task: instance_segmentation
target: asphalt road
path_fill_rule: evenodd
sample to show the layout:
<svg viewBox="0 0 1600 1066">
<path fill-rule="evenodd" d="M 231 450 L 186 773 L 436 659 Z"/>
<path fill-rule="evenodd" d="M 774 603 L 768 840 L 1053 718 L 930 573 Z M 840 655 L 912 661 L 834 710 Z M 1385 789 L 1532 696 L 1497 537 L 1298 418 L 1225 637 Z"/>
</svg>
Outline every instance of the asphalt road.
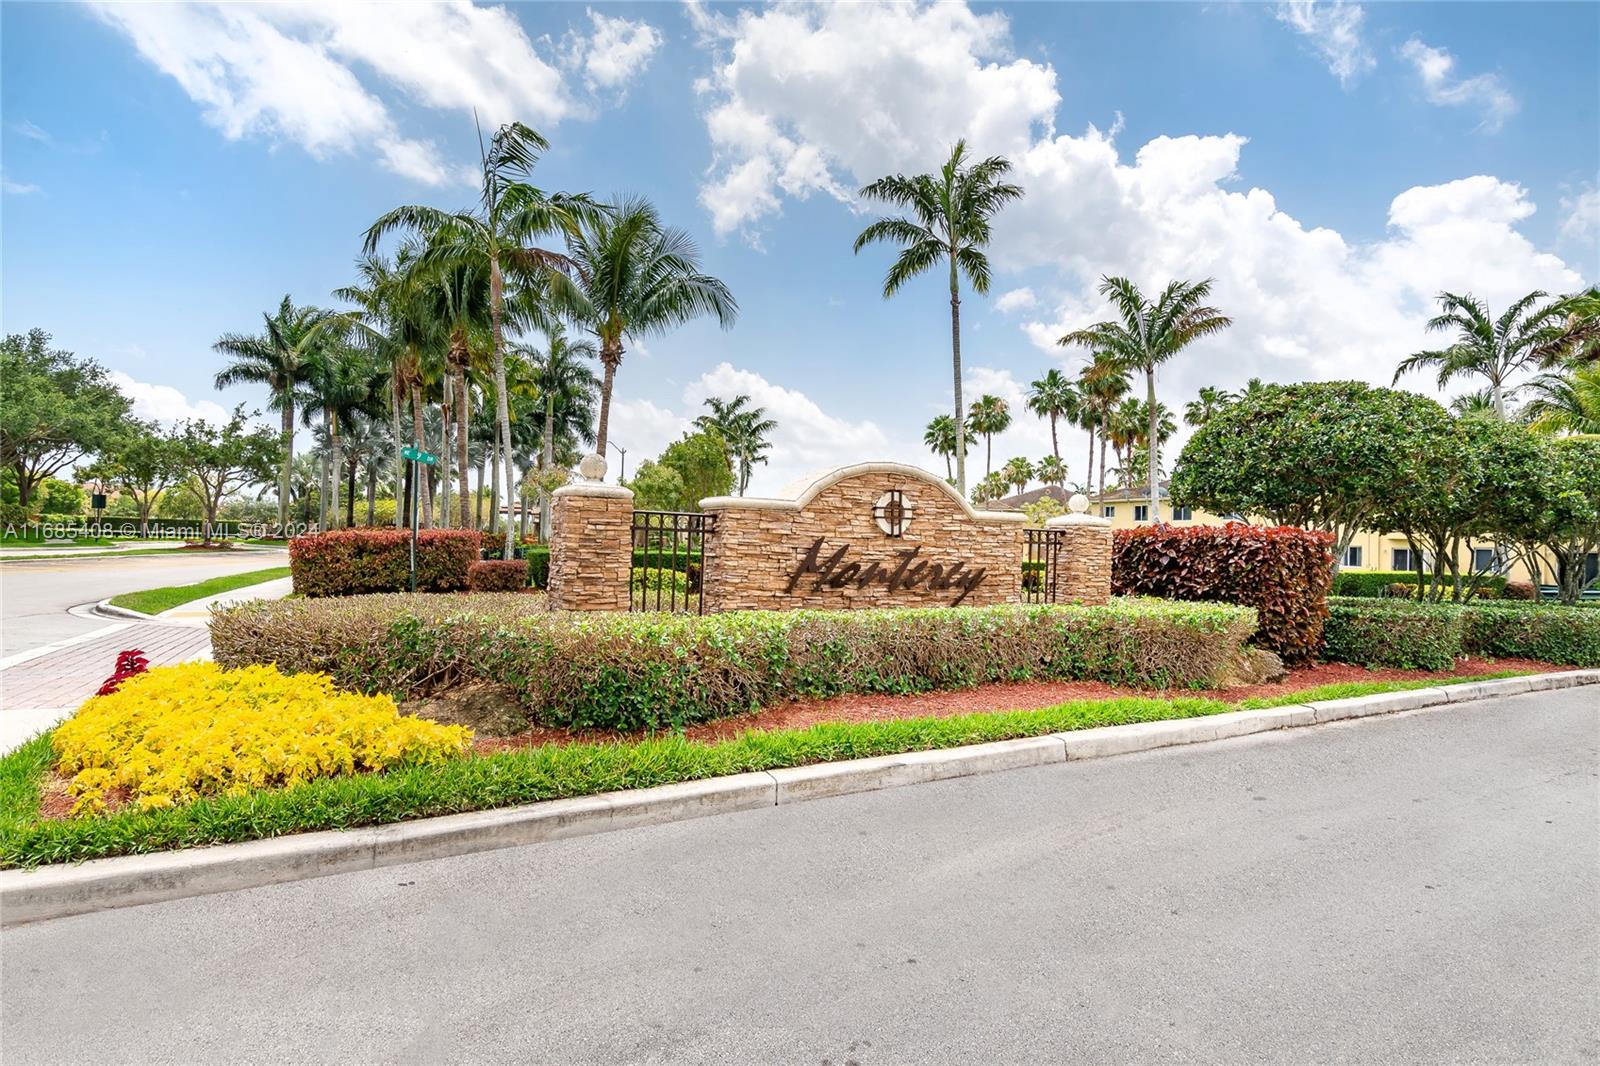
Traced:
<svg viewBox="0 0 1600 1066">
<path fill-rule="evenodd" d="M 103 627 L 108 621 L 66 614 L 69 608 L 94 602 L 122 593 L 202 581 L 212 577 L 286 565 L 287 552 L 277 549 L 219 554 L 197 554 L 178 550 L 171 555 L 8 561 L 0 563 L 0 657 L 9 656 Z"/>
<path fill-rule="evenodd" d="M 1595 1062 L 1600 961 L 1599 691 L 1590 687 L 1090 762 L 1004 773 L 80 917 L 14 929 L 0 937 L 5 1063 L 451 1062 L 801 1064 L 1211 1062 Z"/>
</svg>

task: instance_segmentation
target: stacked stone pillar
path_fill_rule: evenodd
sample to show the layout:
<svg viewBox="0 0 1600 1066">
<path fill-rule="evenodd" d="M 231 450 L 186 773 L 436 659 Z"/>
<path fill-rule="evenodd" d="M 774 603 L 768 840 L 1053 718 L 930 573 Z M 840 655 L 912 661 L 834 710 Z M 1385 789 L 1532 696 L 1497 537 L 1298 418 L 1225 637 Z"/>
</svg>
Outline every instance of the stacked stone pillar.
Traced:
<svg viewBox="0 0 1600 1066">
<path fill-rule="evenodd" d="M 628 611 L 632 551 L 633 492 L 625 487 L 588 482 L 564 486 L 554 492 L 552 507 L 551 558 L 547 591 L 552 609 L 582 611 Z"/>
<path fill-rule="evenodd" d="M 1059 604 L 1105 605 L 1109 603 L 1111 591 L 1112 526 L 1110 520 L 1079 512 L 1050 518 L 1046 524 L 1048 529 L 1061 531 L 1055 563 L 1051 569 L 1054 588 L 1052 601 Z"/>
</svg>

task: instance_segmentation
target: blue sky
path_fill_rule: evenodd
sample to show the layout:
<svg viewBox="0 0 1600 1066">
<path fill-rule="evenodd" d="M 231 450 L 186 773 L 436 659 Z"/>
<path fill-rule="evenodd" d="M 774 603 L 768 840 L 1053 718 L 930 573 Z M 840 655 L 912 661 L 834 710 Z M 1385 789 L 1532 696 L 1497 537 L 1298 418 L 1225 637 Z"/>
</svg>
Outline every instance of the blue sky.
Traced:
<svg viewBox="0 0 1600 1066">
<path fill-rule="evenodd" d="M 881 172 L 931 168 L 957 136 L 1012 159 L 1028 198 L 1001 217 L 991 251 L 996 286 L 964 300 L 967 388 L 1009 397 L 1053 364 L 1075 371 L 1080 356 L 1052 347 L 1052 339 L 1101 315 L 1092 282 L 1107 271 L 1156 287 L 1172 277 L 1217 277 L 1216 300 L 1237 322 L 1162 373 L 1162 397 L 1178 407 L 1202 384 L 1353 376 L 1386 383 L 1399 357 L 1419 346 L 1432 293 L 1466 288 L 1498 304 L 1533 288 L 1568 290 L 1600 278 L 1600 6 L 1527 4 L 1218 4 L 834 6 L 653 5 L 106 7 L 10 3 L 1 8 L 0 309 L 7 333 L 42 325 L 62 345 L 117 370 L 148 415 L 169 418 L 262 399 L 248 390 L 214 393 L 212 340 L 223 331 L 253 329 L 284 293 L 315 303 L 346 282 L 366 224 L 398 202 L 466 205 L 474 105 L 492 122 L 521 117 L 554 143 L 536 176 L 545 188 L 644 193 L 700 241 L 707 267 L 730 283 L 743 309 L 732 331 L 697 325 L 631 346 L 618 379 L 614 433 L 636 463 L 676 435 L 705 395 L 749 392 L 781 421 L 777 449 L 752 489 L 771 489 L 814 467 L 881 456 L 934 465 L 919 443 L 923 424 L 949 404 L 947 299 L 932 276 L 888 303 L 877 294 L 889 251 L 849 252 L 869 214 L 852 191 Z M 995 443 L 996 457 L 1047 452 L 1048 430 L 1019 411 L 1018 426 Z M 1074 431 L 1062 443 L 1077 480 L 1084 441 Z"/>
</svg>

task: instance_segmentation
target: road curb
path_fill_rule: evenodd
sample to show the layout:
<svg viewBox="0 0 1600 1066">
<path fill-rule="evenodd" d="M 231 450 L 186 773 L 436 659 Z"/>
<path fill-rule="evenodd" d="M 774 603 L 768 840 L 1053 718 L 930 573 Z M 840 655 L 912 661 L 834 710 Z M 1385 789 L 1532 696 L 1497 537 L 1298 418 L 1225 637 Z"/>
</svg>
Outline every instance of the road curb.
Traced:
<svg viewBox="0 0 1600 1066">
<path fill-rule="evenodd" d="M 92 608 L 93 613 L 106 617 L 120 618 L 141 621 L 158 621 L 157 616 L 147 614 L 112 604 L 109 598 L 97 602 Z"/>
<path fill-rule="evenodd" d="M 1008 741 L 766 771 L 343 831 L 321 831 L 243 843 L 0 872 L 0 926 L 10 927 L 59 917 L 491 850 L 957 777 L 1124 754 L 1531 692 L 1600 684 L 1600 668 L 1512 678 L 1182 719 L 1097 728 Z"/>
</svg>

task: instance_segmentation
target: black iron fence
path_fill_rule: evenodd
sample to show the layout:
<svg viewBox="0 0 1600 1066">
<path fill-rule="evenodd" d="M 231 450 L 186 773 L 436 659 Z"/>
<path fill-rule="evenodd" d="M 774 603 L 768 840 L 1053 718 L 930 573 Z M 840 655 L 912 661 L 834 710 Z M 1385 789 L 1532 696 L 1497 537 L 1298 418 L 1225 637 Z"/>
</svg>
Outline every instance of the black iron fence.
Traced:
<svg viewBox="0 0 1600 1066">
<path fill-rule="evenodd" d="M 701 593 L 705 562 L 705 538 L 715 530 L 715 517 L 703 513 L 634 510 L 632 521 L 632 554 L 629 603 L 630 611 L 668 611 L 701 614 L 703 610 Z"/>
<path fill-rule="evenodd" d="M 1058 529 L 1025 529 L 1025 552 L 1022 567 L 1022 598 L 1025 603 L 1055 603 L 1056 572 L 1063 540 L 1063 531 Z"/>
</svg>

